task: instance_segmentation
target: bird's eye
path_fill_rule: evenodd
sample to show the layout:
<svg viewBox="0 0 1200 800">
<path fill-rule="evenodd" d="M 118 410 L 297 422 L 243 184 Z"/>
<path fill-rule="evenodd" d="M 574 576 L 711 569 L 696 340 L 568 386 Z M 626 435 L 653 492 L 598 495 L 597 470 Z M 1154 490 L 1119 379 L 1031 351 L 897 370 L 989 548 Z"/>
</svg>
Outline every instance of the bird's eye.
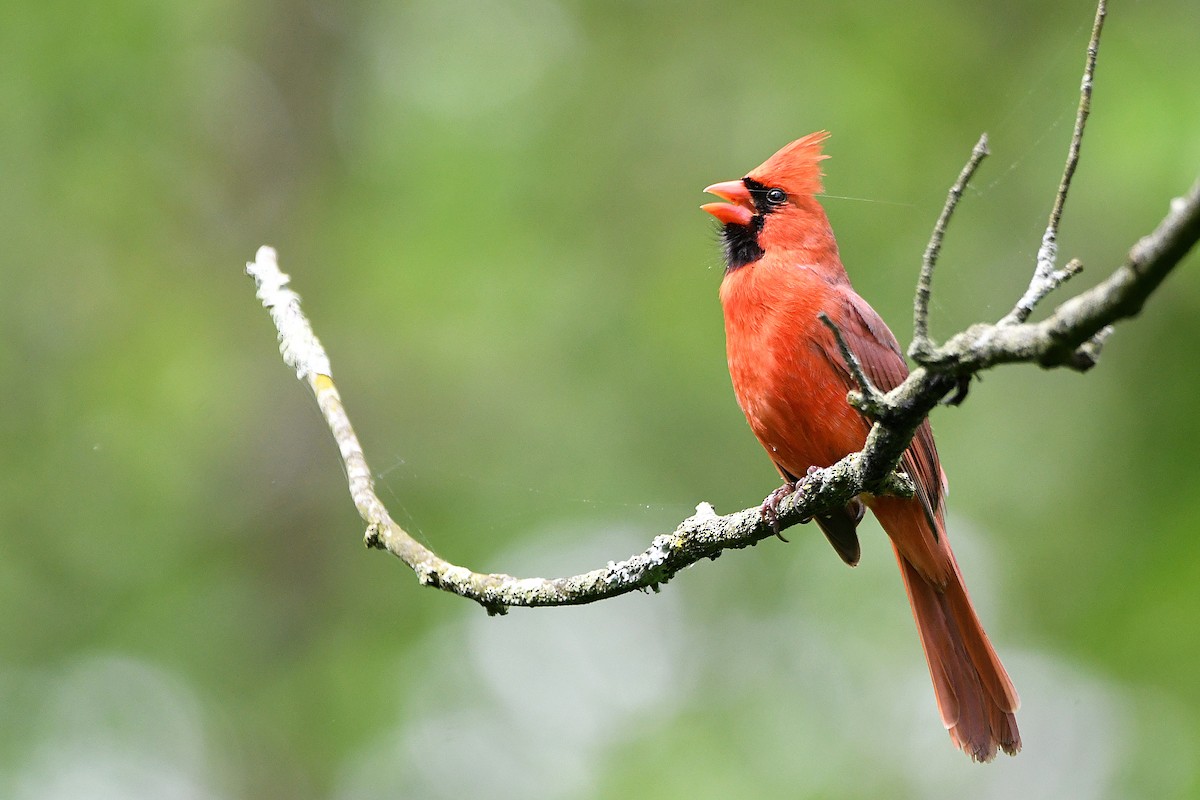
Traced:
<svg viewBox="0 0 1200 800">
<path fill-rule="evenodd" d="M 772 188 L 767 191 L 766 198 L 768 202 L 774 205 L 778 205 L 784 203 L 787 199 L 787 194 L 782 189 L 776 188 Z"/>
</svg>

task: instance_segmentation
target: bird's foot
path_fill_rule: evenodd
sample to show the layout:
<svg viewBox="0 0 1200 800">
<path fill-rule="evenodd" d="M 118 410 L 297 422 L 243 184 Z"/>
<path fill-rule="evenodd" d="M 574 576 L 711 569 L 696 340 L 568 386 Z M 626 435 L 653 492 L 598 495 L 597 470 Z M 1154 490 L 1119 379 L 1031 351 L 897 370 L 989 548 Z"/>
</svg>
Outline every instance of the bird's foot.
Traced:
<svg viewBox="0 0 1200 800">
<path fill-rule="evenodd" d="M 781 534 L 778 518 L 778 509 L 781 502 L 799 489 L 800 481 L 796 482 L 786 482 L 781 486 L 774 490 L 765 498 L 760 507 L 760 514 L 762 519 L 766 520 L 771 527 L 775 536 L 785 543 L 790 541 Z"/>
<path fill-rule="evenodd" d="M 944 404 L 950 406 L 957 406 L 963 403 L 966 399 L 969 392 L 972 374 L 958 376 L 955 380 L 955 386 L 954 393 L 950 396 L 943 400 Z"/>
</svg>

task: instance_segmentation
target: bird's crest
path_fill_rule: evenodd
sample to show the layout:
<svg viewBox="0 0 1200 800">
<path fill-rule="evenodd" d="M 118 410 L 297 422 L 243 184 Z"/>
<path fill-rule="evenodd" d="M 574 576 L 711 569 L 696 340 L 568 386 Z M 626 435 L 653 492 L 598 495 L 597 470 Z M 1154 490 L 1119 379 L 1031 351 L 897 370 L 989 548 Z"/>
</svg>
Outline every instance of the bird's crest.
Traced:
<svg viewBox="0 0 1200 800">
<path fill-rule="evenodd" d="M 821 152 L 821 146 L 830 134 L 825 131 L 817 131 L 794 141 L 782 148 L 761 165 L 746 176 L 767 186 L 777 186 L 794 195 L 814 195 L 822 191 L 821 173 L 818 162 L 829 157 Z"/>
</svg>

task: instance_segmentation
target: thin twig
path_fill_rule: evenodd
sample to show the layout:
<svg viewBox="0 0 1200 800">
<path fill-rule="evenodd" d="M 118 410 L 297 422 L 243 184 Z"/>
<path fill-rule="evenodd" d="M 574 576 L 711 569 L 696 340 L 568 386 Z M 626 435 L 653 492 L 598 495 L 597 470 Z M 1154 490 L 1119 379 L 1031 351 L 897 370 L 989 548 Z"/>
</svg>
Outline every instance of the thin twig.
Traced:
<svg viewBox="0 0 1200 800">
<path fill-rule="evenodd" d="M 837 324 L 822 310 L 818 315 L 819 320 L 829 329 L 834 337 L 843 360 L 859 387 L 858 392 L 851 392 L 847 398 L 851 405 L 872 419 L 878 419 L 885 408 L 883 401 L 884 393 L 874 386 L 865 373 L 860 361 L 850 348 Z"/>
<path fill-rule="evenodd" d="M 1074 259 L 1062 270 L 1056 269 L 1058 232 L 1069 188 L 1078 164 L 1085 127 L 1090 113 L 1095 69 L 1102 30 L 1106 15 L 1106 0 L 1099 0 L 1086 56 L 1083 76 L 1080 87 L 1080 98 L 1074 127 L 1063 172 L 1038 253 L 1034 273 L 1028 288 L 1009 314 L 998 322 L 1002 325 L 1025 322 L 1042 299 L 1082 270 L 1082 264 Z"/>
<path fill-rule="evenodd" d="M 958 178 L 949 191 L 946 202 L 934 228 L 924 253 L 914 301 L 914 323 L 913 338 L 908 355 L 918 362 L 933 349 L 934 345 L 928 334 L 928 311 L 933 273 L 948 224 L 970 180 L 984 158 L 989 154 L 987 133 L 983 133 L 974 147 L 968 161 L 964 166 Z"/>
</svg>

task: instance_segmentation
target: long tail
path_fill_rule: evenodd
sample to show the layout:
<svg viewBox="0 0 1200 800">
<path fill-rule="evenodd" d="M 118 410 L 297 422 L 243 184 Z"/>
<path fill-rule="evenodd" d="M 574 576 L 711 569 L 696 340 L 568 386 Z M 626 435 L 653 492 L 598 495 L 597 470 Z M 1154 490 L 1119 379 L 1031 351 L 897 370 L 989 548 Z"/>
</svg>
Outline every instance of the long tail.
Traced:
<svg viewBox="0 0 1200 800">
<path fill-rule="evenodd" d="M 987 762 L 994 758 L 998 749 L 1012 756 L 1021 748 L 1021 741 L 1014 714 L 1020 705 L 1017 693 L 975 613 L 958 568 L 951 555 L 952 572 L 943 589 L 926 579 L 904 556 L 893 543 L 929 668 L 942 720 L 956 746 L 978 761 Z"/>
</svg>

